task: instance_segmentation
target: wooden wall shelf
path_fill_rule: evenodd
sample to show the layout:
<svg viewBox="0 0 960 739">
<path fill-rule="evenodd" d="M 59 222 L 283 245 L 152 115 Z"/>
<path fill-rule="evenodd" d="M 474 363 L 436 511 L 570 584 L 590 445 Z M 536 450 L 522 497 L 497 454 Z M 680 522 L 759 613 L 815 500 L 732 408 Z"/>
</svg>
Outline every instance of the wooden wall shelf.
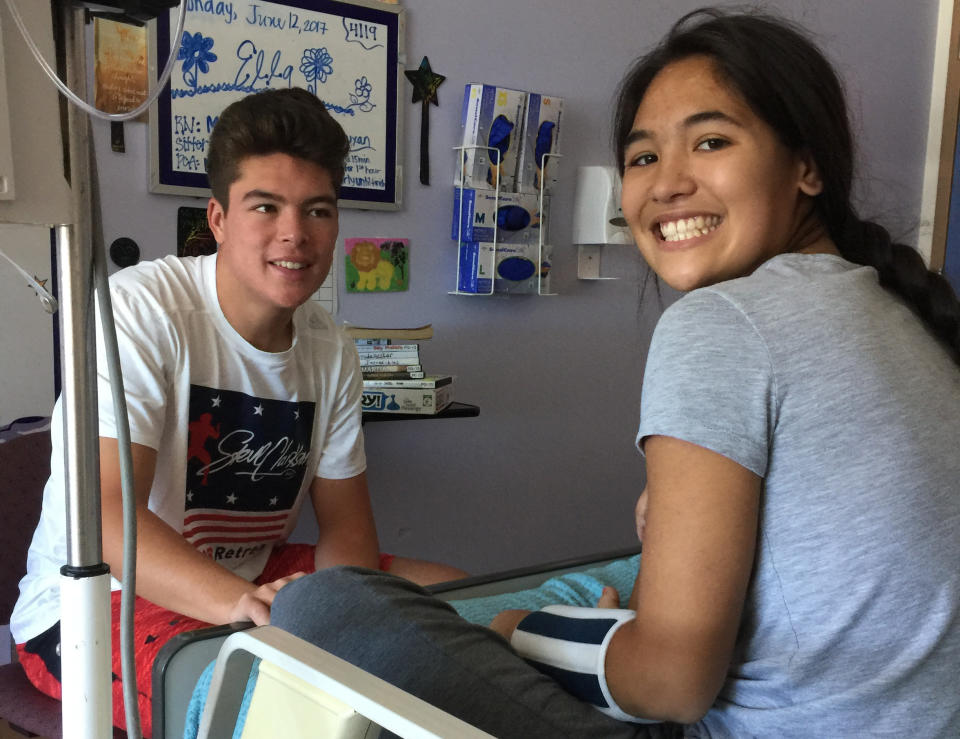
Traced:
<svg viewBox="0 0 960 739">
<path fill-rule="evenodd" d="M 479 415 L 479 406 L 455 401 L 437 414 L 414 414 L 375 412 L 363 412 L 362 417 L 363 423 L 379 421 L 424 420 L 451 418 L 474 417 Z"/>
</svg>

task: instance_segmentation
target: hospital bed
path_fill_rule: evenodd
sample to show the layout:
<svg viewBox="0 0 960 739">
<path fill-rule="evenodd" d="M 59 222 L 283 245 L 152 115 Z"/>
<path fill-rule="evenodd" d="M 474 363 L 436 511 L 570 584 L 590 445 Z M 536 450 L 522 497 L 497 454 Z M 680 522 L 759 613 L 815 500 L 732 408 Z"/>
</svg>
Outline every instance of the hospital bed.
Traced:
<svg viewBox="0 0 960 739">
<path fill-rule="evenodd" d="M 212 627 L 178 635 L 162 648 L 153 667 L 153 736 L 157 739 L 181 739 L 197 680 L 216 658 L 229 635 L 238 635 L 229 647 L 236 653 L 220 685 L 223 700 L 217 701 L 219 713 L 213 736 L 230 736 L 254 654 L 267 658 L 261 673 L 273 673 L 268 680 L 257 679 L 257 685 L 287 681 L 285 673 L 310 677 L 315 684 L 324 681 L 320 674 L 340 676 L 345 691 L 359 691 L 349 700 L 341 700 L 338 716 L 351 717 L 356 711 L 343 709 L 343 702 L 367 712 L 377 722 L 399 721 L 407 732 L 416 729 L 408 720 L 381 709 L 396 704 L 415 716 L 439 722 L 439 736 L 467 736 L 465 727 L 449 728 L 453 718 L 345 663 L 291 636 L 268 629 L 251 629 L 248 623 Z M 0 445 L 0 498 L 8 503 L 3 525 L 6 553 L 12 559 L 1 574 L 2 615 L 8 615 L 17 594 L 17 581 L 25 566 L 26 550 L 39 513 L 43 484 L 49 472 L 50 440 L 46 425 L 37 420 L 36 426 L 17 438 Z M 602 554 L 464 579 L 428 588 L 442 599 L 483 605 L 492 598 L 499 603 L 506 594 L 540 587 L 547 583 L 574 578 L 586 573 L 618 566 L 619 580 L 603 579 L 626 595 L 631 591 L 639 546 Z M 6 665 L 0 678 L 5 720 L 24 717 L 21 726 L 34 726 L 48 736 L 60 734 L 60 704 L 42 695 L 26 682 L 19 665 Z M 247 723 L 256 723 L 256 702 L 251 700 Z M 342 722 L 356 726 L 370 723 L 356 716 Z M 373 704 L 365 703 L 367 693 L 376 696 Z M 290 737 L 294 734 L 273 732 L 265 735 Z M 633 567 L 619 568 L 626 557 Z M 504 608 L 521 607 L 515 603 L 502 603 Z M 231 730 L 222 729 L 229 722 Z"/>
<path fill-rule="evenodd" d="M 242 702 L 245 710 L 244 738 L 278 736 L 327 736 L 339 739 L 373 739 L 383 727 L 403 737 L 482 737 L 487 735 L 448 714 L 304 641 L 271 627 L 248 628 L 239 624 L 213 627 L 177 636 L 160 651 L 153 672 L 153 736 L 157 739 L 181 739 L 196 683 L 205 669 L 216 659 L 207 705 L 210 737 L 231 737 Z M 612 572 L 621 591 L 635 569 L 639 545 L 602 554 L 470 578 L 429 588 L 439 599 L 496 605 L 504 595 L 557 583 L 564 588 L 583 573 L 596 573 L 608 582 Z M 262 659 L 252 696 L 243 697 L 255 657 Z M 308 730 L 297 723 L 305 720 Z"/>
</svg>

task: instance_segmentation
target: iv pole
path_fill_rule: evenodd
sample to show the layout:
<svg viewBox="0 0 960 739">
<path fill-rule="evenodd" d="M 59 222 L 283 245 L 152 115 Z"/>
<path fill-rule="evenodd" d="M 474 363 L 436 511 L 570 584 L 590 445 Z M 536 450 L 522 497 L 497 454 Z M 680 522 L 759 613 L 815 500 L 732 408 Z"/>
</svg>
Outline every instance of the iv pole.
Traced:
<svg viewBox="0 0 960 739">
<path fill-rule="evenodd" d="M 131 464 L 123 449 L 129 442 L 119 362 L 113 330 L 102 245 L 97 239 L 100 227 L 89 114 L 112 120 L 128 120 L 147 110 L 168 81 L 176 56 L 172 51 L 152 94 L 138 107 L 126 113 L 106 114 L 86 104 L 85 9 L 88 0 L 51 0 L 51 7 L 57 11 L 66 81 L 61 81 L 32 41 L 13 0 L 5 2 L 33 57 L 72 104 L 65 106 L 69 191 L 68 223 L 54 226 L 60 286 L 61 426 L 64 472 L 67 563 L 61 569 L 60 655 L 61 659 L 62 723 L 76 737 L 95 739 L 110 735 L 112 723 L 110 569 L 103 561 L 100 501 L 96 339 L 94 324 L 94 284 L 98 286 L 114 405 L 118 415 L 118 440 L 121 445 L 120 466 L 124 503 L 124 587 L 120 622 L 125 708 L 128 734 L 135 738 L 141 735 L 132 644 L 136 527 Z M 125 0 L 110 7 L 102 0 L 96 0 L 95 10 L 142 22 L 177 4 L 177 0 Z M 187 0 L 181 0 L 176 35 L 182 34 Z M 57 308 L 47 295 L 43 304 L 51 312 Z"/>
<path fill-rule="evenodd" d="M 92 250 L 92 204 L 88 146 L 91 134 L 88 115 L 69 104 L 67 110 L 72 224 L 56 226 L 60 297 L 62 378 L 62 404 L 65 460 L 67 543 L 67 564 L 61 568 L 61 672 L 63 728 L 70 727 L 75 736 L 94 739 L 112 734 L 110 591 L 109 567 L 102 560 L 95 335 L 94 330 Z M 63 35 L 67 84 L 85 100 L 84 10 L 61 1 L 58 8 Z"/>
</svg>

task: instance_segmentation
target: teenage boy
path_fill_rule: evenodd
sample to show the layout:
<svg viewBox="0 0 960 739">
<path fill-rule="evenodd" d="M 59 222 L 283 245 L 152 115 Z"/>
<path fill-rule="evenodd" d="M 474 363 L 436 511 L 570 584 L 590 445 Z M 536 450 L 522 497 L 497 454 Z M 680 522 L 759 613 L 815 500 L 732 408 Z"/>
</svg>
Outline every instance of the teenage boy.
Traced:
<svg viewBox="0 0 960 739">
<path fill-rule="evenodd" d="M 138 528 L 137 604 L 135 634 L 141 716 L 145 735 L 150 735 L 150 668 L 158 649 L 174 634 L 213 623 L 241 621 L 268 624 L 274 593 L 299 574 L 342 563 L 379 568 L 423 584 L 464 576 L 452 567 L 380 554 L 367 486 L 360 408 L 361 376 L 356 350 L 320 306 L 309 300 L 330 272 L 338 230 L 337 199 L 349 146 L 345 133 L 315 96 L 299 88 L 253 94 L 225 108 L 210 138 L 208 173 L 212 194 L 206 215 L 219 247 L 215 255 L 185 258 L 168 257 L 119 272 L 110 281 L 130 423 Z M 52 420 L 53 457 L 43 508 L 10 627 L 29 679 L 44 693 L 60 698 L 59 629 L 59 567 L 66 561 L 62 429 L 59 401 Z M 119 579 L 122 561 L 122 503 L 116 426 L 102 343 L 98 334 L 101 489 L 104 558 Z M 319 530 L 316 546 L 282 544 L 294 527 L 303 499 L 311 498 Z M 118 641 L 120 592 L 113 592 L 114 724 L 124 726 Z"/>
</svg>

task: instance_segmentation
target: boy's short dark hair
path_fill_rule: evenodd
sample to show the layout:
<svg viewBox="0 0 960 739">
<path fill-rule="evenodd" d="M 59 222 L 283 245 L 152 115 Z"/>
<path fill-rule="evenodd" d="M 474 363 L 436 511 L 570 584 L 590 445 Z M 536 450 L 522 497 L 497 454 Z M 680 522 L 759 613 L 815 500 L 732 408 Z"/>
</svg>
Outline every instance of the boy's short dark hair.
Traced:
<svg viewBox="0 0 960 739">
<path fill-rule="evenodd" d="M 210 138 L 207 174 L 213 196 L 226 211 L 229 204 L 229 187 L 238 179 L 240 164 L 248 157 L 281 153 L 311 162 L 328 170 L 338 197 L 344 174 L 344 163 L 349 150 L 348 138 L 339 123 L 333 119 L 322 102 L 316 96 L 300 87 L 265 91 L 249 95 L 227 106 L 220 115 Z"/>
</svg>

